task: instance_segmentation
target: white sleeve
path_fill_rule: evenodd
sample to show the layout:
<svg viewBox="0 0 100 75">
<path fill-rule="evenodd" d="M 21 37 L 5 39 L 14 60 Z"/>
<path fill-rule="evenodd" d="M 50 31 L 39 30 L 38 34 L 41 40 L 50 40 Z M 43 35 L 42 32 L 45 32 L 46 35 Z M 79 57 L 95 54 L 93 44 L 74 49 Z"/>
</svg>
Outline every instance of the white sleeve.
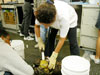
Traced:
<svg viewBox="0 0 100 75">
<path fill-rule="evenodd" d="M 70 26 L 69 21 L 66 19 L 62 19 L 60 22 L 61 27 L 60 30 L 60 37 L 65 38 L 67 36 Z"/>
<path fill-rule="evenodd" d="M 41 25 L 37 19 L 35 20 L 35 24 L 40 25 Z"/>
<path fill-rule="evenodd" d="M 4 69 L 9 71 L 15 75 L 33 75 L 34 73 L 34 72 L 33 68 L 24 61 L 17 53 L 18 52 L 15 52 L 12 48 L 8 46 L 7 49 L 8 47 L 9 52 L 6 53 L 6 58 L 5 56 L 6 61 L 5 59 L 6 63 L 4 65 Z"/>
</svg>

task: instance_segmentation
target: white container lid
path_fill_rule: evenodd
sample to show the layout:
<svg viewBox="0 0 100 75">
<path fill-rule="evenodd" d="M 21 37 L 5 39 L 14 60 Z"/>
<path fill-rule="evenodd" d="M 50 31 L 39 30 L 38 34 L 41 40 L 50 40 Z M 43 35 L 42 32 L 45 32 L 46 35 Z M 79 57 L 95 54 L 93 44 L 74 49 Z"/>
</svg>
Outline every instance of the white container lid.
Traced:
<svg viewBox="0 0 100 75">
<path fill-rule="evenodd" d="M 24 50 L 24 42 L 21 40 L 12 40 L 11 43 L 11 47 L 18 51 L 19 50 Z"/>
<path fill-rule="evenodd" d="M 23 41 L 21 40 L 12 40 L 11 42 L 11 46 L 14 47 L 18 46 L 23 44 Z"/>
<path fill-rule="evenodd" d="M 90 62 L 84 58 L 79 56 L 69 56 L 65 57 L 62 61 L 62 69 L 67 70 L 67 69 L 71 71 L 78 72 L 84 72 L 89 70 L 90 68 Z"/>
<path fill-rule="evenodd" d="M 25 58 L 24 55 L 24 42 L 21 40 L 12 40 L 11 43 L 11 47 L 24 59 Z"/>
</svg>

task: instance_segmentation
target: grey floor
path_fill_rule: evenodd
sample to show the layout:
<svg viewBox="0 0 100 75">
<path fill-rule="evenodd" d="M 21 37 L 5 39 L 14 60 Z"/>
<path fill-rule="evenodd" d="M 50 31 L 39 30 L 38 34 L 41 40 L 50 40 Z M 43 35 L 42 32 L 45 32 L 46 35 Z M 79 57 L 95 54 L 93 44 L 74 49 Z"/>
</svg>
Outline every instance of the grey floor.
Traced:
<svg viewBox="0 0 100 75">
<path fill-rule="evenodd" d="M 41 58 L 41 54 L 38 49 L 35 49 L 34 46 L 36 43 L 35 41 L 24 41 L 25 45 L 25 61 L 32 66 L 36 61 L 37 63 L 37 59 L 40 59 Z M 62 49 L 59 54 L 58 59 L 58 61 L 60 61 L 66 56 L 70 55 L 68 42 L 66 41 Z M 96 65 L 92 60 L 91 62 L 90 75 L 100 75 L 100 65 Z M 16 33 L 14 33 L 10 32 L 10 35 L 13 40 L 15 39 L 18 40 L 16 39 L 20 40 L 18 39 L 23 40 L 23 37 L 21 37 Z M 85 51 L 80 50 L 80 55 L 82 56 L 84 52 Z"/>
</svg>

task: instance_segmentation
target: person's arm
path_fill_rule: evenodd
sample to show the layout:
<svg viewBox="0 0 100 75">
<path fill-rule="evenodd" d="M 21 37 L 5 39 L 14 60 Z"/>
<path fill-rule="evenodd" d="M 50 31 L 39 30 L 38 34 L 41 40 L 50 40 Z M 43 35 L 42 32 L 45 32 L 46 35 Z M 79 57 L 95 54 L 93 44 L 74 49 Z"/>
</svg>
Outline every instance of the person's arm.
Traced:
<svg viewBox="0 0 100 75">
<path fill-rule="evenodd" d="M 66 39 L 67 34 L 69 29 L 69 23 L 66 23 L 66 19 L 64 19 L 60 22 L 60 25 L 62 25 L 61 29 L 60 27 L 60 38 L 58 43 L 55 49 L 50 57 L 49 62 L 49 67 L 48 65 L 49 69 L 55 69 L 56 60 L 58 56 L 59 51 L 60 51 L 64 43 L 64 42 Z"/>
<path fill-rule="evenodd" d="M 60 37 L 59 41 L 54 51 L 57 53 L 59 53 L 59 52 L 61 49 L 63 45 L 65 40 L 66 40 L 66 38 L 62 38 Z"/>
<path fill-rule="evenodd" d="M 56 59 L 58 55 L 58 54 L 61 49 L 63 45 L 65 40 L 66 40 L 66 38 L 62 38 L 60 37 L 59 41 L 56 47 L 49 60 L 50 61 L 49 64 L 48 68 L 51 69 L 55 69 Z"/>
<path fill-rule="evenodd" d="M 36 25 L 35 23 L 35 33 L 37 37 L 39 49 L 41 52 L 41 50 L 45 50 L 45 45 L 41 37 L 40 36 L 40 25 Z"/>
<path fill-rule="evenodd" d="M 40 37 L 40 25 L 35 24 L 35 33 L 37 37 Z"/>
</svg>

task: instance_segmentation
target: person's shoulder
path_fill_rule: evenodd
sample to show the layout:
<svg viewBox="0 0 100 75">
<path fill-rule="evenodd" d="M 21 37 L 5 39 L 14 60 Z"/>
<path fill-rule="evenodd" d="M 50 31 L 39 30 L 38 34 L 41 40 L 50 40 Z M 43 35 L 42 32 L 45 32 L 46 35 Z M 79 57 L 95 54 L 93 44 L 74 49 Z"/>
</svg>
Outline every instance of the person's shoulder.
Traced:
<svg viewBox="0 0 100 75">
<path fill-rule="evenodd" d="M 35 22 L 35 24 L 40 25 L 41 25 L 39 21 L 36 19 Z"/>
<path fill-rule="evenodd" d="M 10 56 L 13 50 L 10 45 L 4 42 L 0 43 L 0 55 L 2 59 L 2 55 L 4 59 L 5 58 L 6 59 L 7 58 L 8 60 L 8 54 Z"/>
<path fill-rule="evenodd" d="M 69 11 L 73 10 L 73 7 L 66 2 L 58 0 L 55 0 L 54 4 L 57 10 L 62 10 L 66 11 L 69 10 Z"/>
<path fill-rule="evenodd" d="M 0 48 L 2 51 L 6 51 L 13 50 L 11 46 L 9 44 L 2 41 L 1 43 L 0 41 Z"/>
<path fill-rule="evenodd" d="M 8 44 L 3 41 L 1 42 L 0 43 L 0 48 L 7 48 L 8 46 Z"/>
<path fill-rule="evenodd" d="M 68 3 L 60 0 L 55 0 L 54 3 L 54 5 L 70 5 Z"/>
</svg>

